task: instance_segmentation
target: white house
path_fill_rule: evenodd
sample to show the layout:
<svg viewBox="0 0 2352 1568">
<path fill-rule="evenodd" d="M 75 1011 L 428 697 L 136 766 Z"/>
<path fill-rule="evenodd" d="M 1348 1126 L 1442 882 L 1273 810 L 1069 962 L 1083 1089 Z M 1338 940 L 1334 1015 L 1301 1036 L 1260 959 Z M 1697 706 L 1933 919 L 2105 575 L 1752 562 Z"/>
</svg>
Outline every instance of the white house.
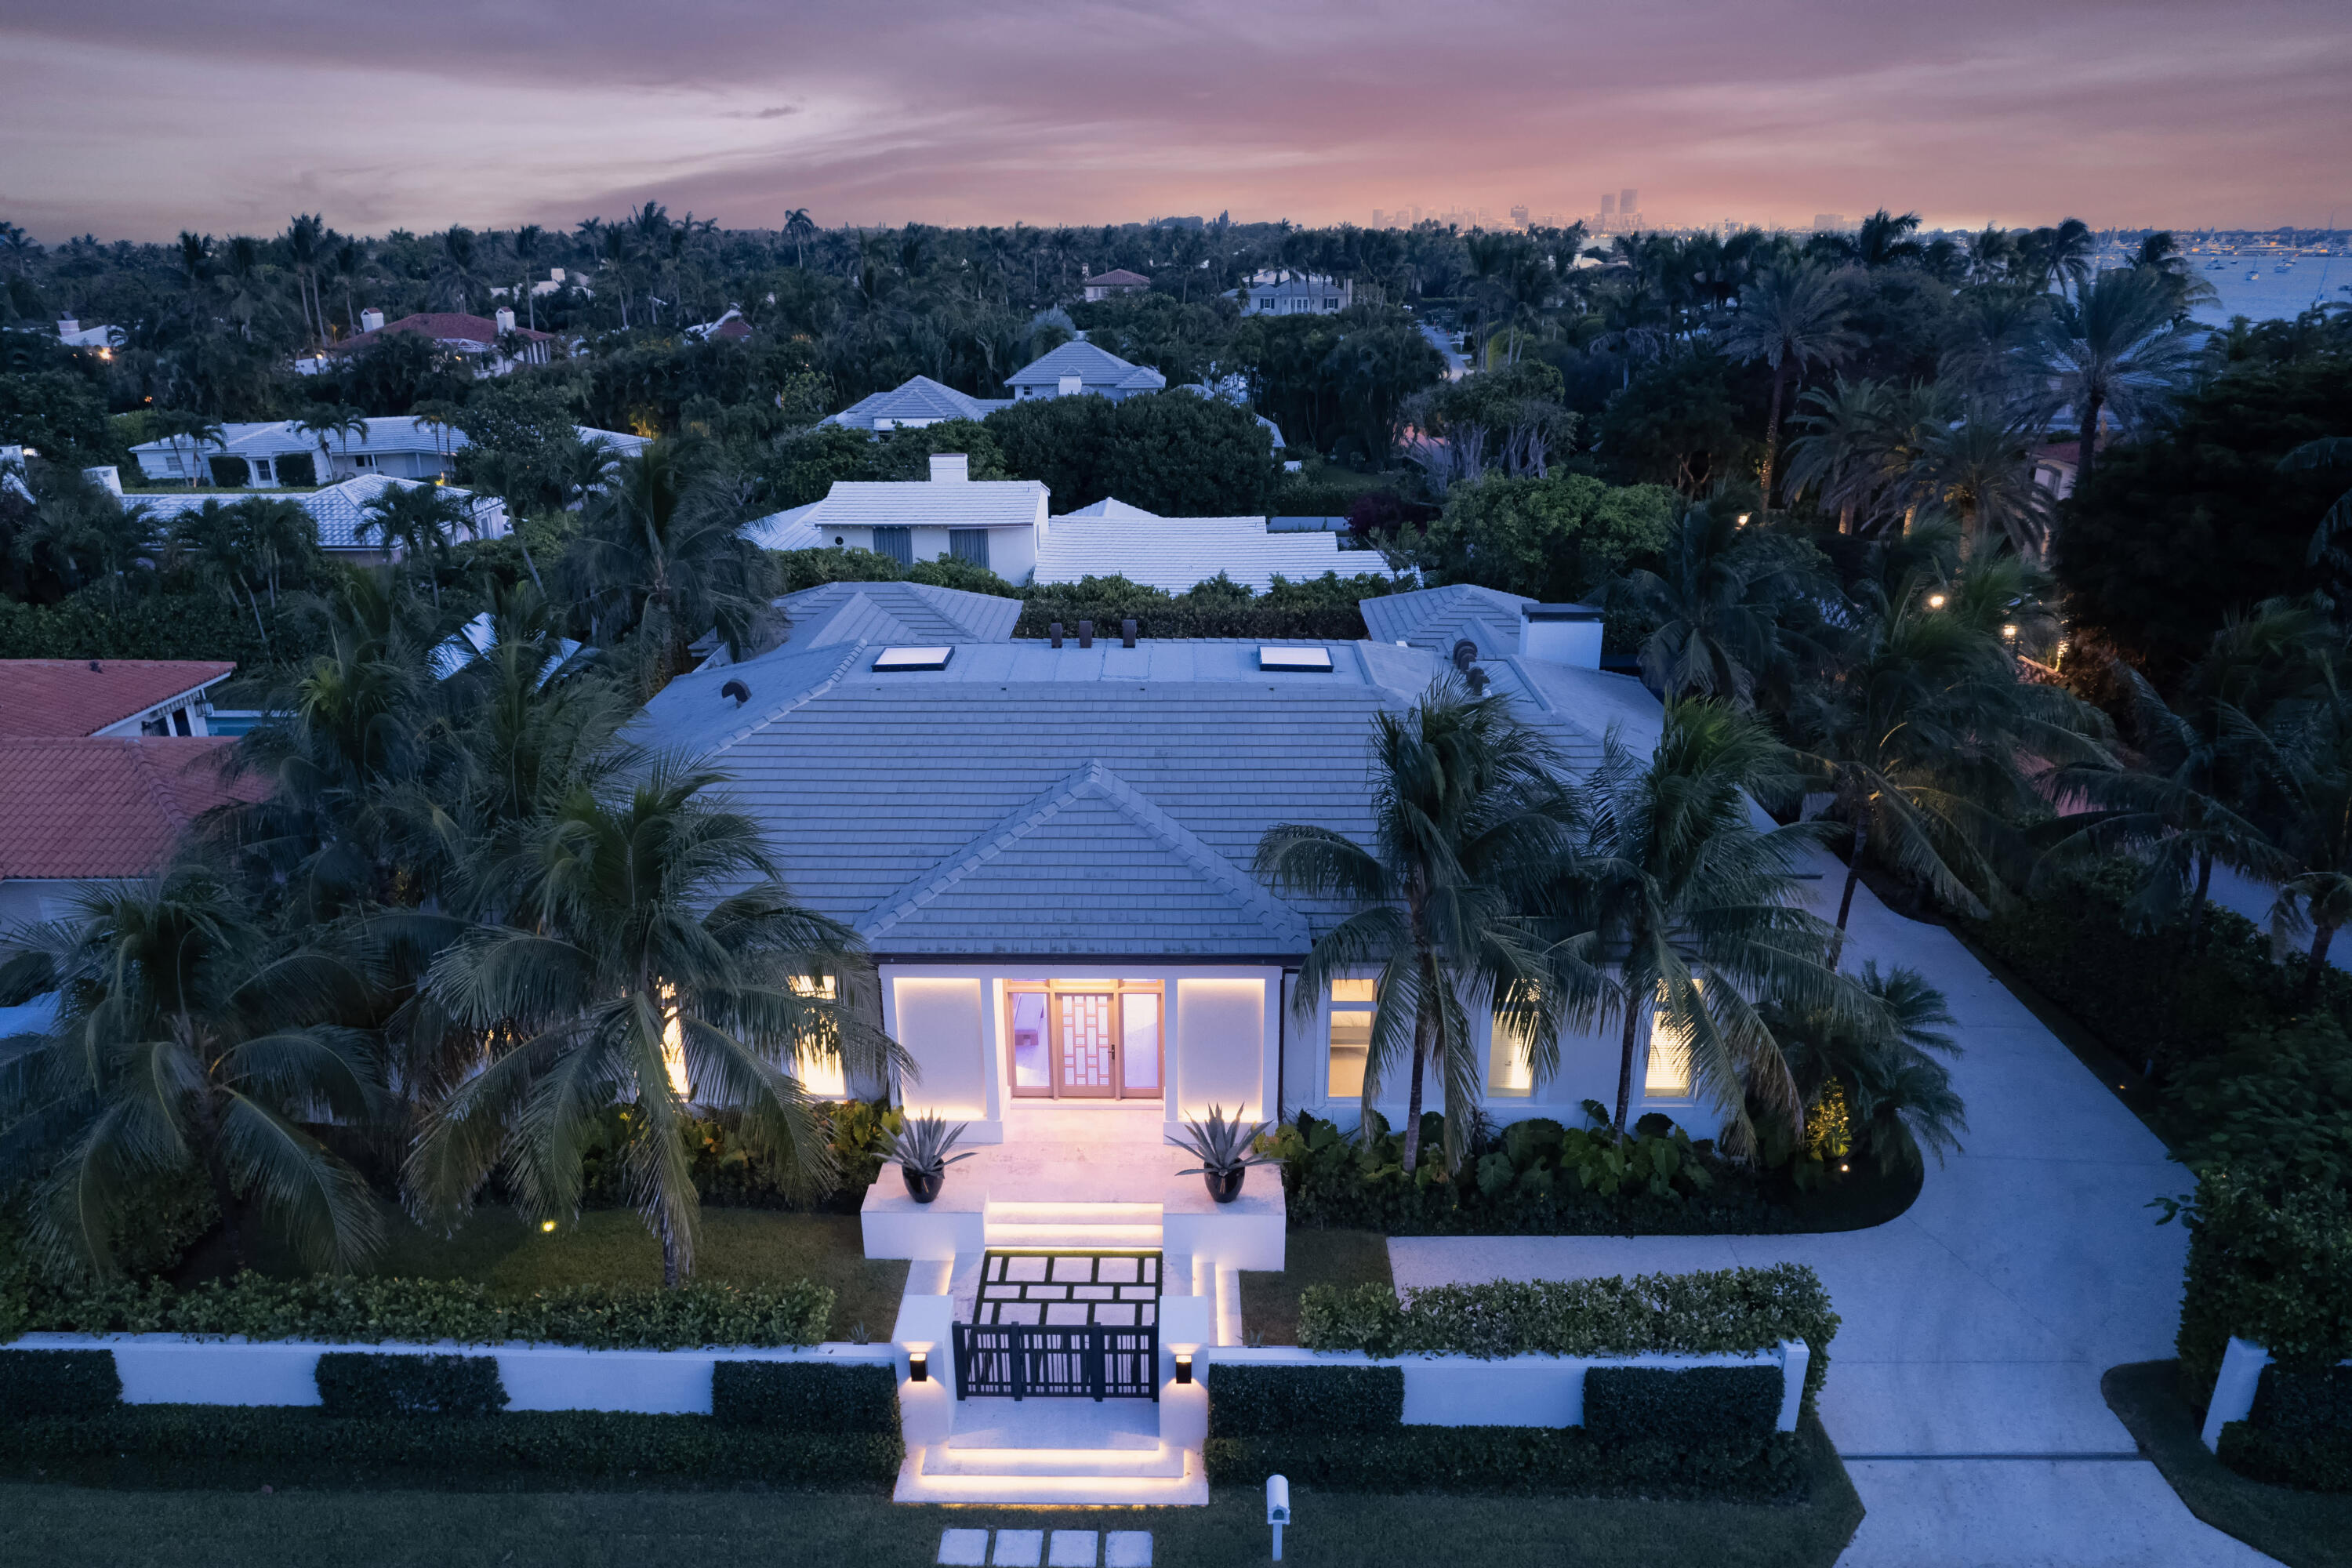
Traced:
<svg viewBox="0 0 2352 1568">
<path fill-rule="evenodd" d="M 829 416 L 823 422 L 877 432 L 904 428 L 919 428 L 950 419 L 982 419 L 999 409 L 1010 406 L 1011 399 L 980 399 L 924 376 L 918 375 L 892 389 L 872 395 Z"/>
<path fill-rule="evenodd" d="M 824 500 L 760 520 L 750 527 L 751 537 L 766 549 L 838 547 L 870 550 L 908 564 L 949 555 L 986 568 L 1011 584 L 1076 582 L 1091 576 L 1124 575 L 1132 581 L 1178 594 L 1221 574 L 1262 593 L 1277 574 L 1295 580 L 1384 568 L 1378 555 L 1356 556 L 1362 565 L 1352 569 L 1332 532 L 1272 532 L 1265 517 L 1165 518 L 1110 499 L 1062 516 L 1048 516 L 1048 489 L 1038 481 L 973 481 L 963 454 L 932 455 L 929 482 L 835 482 Z"/>
<path fill-rule="evenodd" d="M 325 349 L 330 357 L 361 353 L 390 334 L 413 333 L 429 337 L 440 346 L 475 362 L 476 376 L 503 375 L 520 365 L 550 363 L 555 335 L 519 325 L 513 309 L 500 306 L 492 319 L 459 312 L 420 312 L 386 322 L 381 310 L 362 310 L 361 331 Z"/>
<path fill-rule="evenodd" d="M 723 770 L 735 805 L 765 826 L 797 897 L 859 931 L 879 964 L 881 1020 L 918 1069 L 885 1087 L 809 1075 L 819 1093 L 887 1090 L 902 1104 L 970 1124 L 971 1142 L 1055 1137 L 1039 1117 L 1076 1113 L 1087 1137 L 1149 1142 L 1213 1105 L 1267 1120 L 1307 1110 L 1352 1124 L 1360 1101 L 1372 1000 L 1370 976 L 1340 980 L 1329 995 L 1298 997 L 1299 963 L 1345 910 L 1317 900 L 1277 896 L 1249 870 L 1260 836 L 1277 822 L 1310 823 L 1368 843 L 1375 806 L 1368 759 L 1375 716 L 1408 708 L 1444 672 L 1469 661 L 1580 770 L 1592 766 L 1612 725 L 1636 748 L 1655 743 L 1659 705 L 1636 680 L 1537 656 L 1558 649 L 1521 616 L 1504 646 L 1457 658 L 1459 613 L 1498 614 L 1490 599 L 1465 606 L 1453 588 L 1404 595 L 1385 618 L 1404 642 L 1096 641 L 1091 647 L 1009 639 L 1011 620 L 906 584 L 835 584 L 793 601 L 794 637 L 760 658 L 679 677 L 646 707 L 631 738 Z M 1558 1074 L 1536 1082 L 1521 1044 L 1478 1019 L 1482 1109 L 1499 1121 L 1542 1115 L 1577 1122 L 1580 1100 L 1613 1095 L 1619 1045 L 1607 1032 L 1563 1040 Z M 1717 1129 L 1680 1055 L 1662 1044 L 1643 1066 L 1638 1111 L 1659 1110 L 1704 1136 Z M 1376 1102 L 1394 1121 L 1408 1088 L 1401 1072 L 1377 1087 Z M 882 1184 L 868 1206 L 897 1202 Z"/>
<path fill-rule="evenodd" d="M 123 328 L 109 325 L 84 325 L 76 318 L 62 318 L 57 323 L 59 341 L 68 347 L 99 349 L 104 353 L 123 346 L 128 339 Z"/>
<path fill-rule="evenodd" d="M 1115 268 L 1101 274 L 1082 276 L 1081 284 L 1085 300 L 1090 303 L 1099 302 L 1109 298 L 1150 291 L 1150 278 L 1124 268 Z"/>
<path fill-rule="evenodd" d="M 1163 391 L 1168 384 L 1158 370 L 1136 365 L 1089 342 L 1076 341 L 1062 344 L 1005 378 L 1017 401 L 1076 395 L 1100 395 L 1116 402 L 1139 394 Z"/>
<path fill-rule="evenodd" d="M 198 443 L 184 436 L 144 442 L 131 448 L 149 483 L 187 483 L 192 475 L 221 486 L 237 484 L 255 489 L 275 489 L 308 475 L 314 485 L 369 475 L 437 481 L 453 475 L 455 457 L 470 444 L 461 429 L 413 416 L 366 418 L 362 434 L 333 433 L 324 438 L 326 471 L 320 473 L 321 440 L 316 433 L 300 430 L 293 420 L 225 423 L 219 442 Z M 645 437 L 578 426 L 580 440 L 602 440 L 623 456 L 635 456 L 649 443 Z M 231 458 L 243 465 L 244 479 L 236 479 L 237 466 L 221 461 Z"/>
<path fill-rule="evenodd" d="M 1272 314 L 1329 314 L 1344 310 L 1352 304 L 1352 280 L 1279 269 L 1260 271 L 1234 292 L 1244 315 Z"/>
<path fill-rule="evenodd" d="M 284 498 L 301 507 L 316 521 L 321 550 L 357 563 L 374 563 L 397 555 L 397 547 L 389 549 L 380 533 L 361 534 L 368 504 L 389 488 L 415 486 L 425 482 L 373 473 L 365 473 L 315 490 L 287 491 Z M 503 502 L 491 496 L 479 496 L 461 487 L 445 486 L 445 493 L 465 504 L 473 521 L 462 531 L 465 539 L 484 540 L 503 537 L 510 529 Z M 182 514 L 224 500 L 217 491 L 196 490 L 141 494 L 134 499 L 153 518 L 166 524 Z"/>
</svg>

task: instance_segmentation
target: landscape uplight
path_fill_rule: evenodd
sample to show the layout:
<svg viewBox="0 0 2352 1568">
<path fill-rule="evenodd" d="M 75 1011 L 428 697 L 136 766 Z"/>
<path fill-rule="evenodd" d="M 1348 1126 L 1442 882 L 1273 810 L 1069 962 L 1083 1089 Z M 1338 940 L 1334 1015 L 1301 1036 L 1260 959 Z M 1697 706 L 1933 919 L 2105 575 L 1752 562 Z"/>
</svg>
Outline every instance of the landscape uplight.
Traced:
<svg viewBox="0 0 2352 1568">
<path fill-rule="evenodd" d="M 2013 641 L 2017 637 L 2019 629 L 2015 623 L 2007 623 L 2001 627 L 2001 634 L 2005 639 Z"/>
<path fill-rule="evenodd" d="M 1749 521 L 1751 514 L 1747 512 L 1738 513 L 1736 519 L 1736 526 L 1744 528 Z"/>
<path fill-rule="evenodd" d="M 552 1234 L 558 1227 L 558 1222 L 553 1219 L 546 1219 L 541 1222 L 540 1227 L 542 1234 Z"/>
<path fill-rule="evenodd" d="M 1930 609 L 1942 609 L 1947 602 L 1945 594 L 1936 593 L 1928 595 L 1926 602 Z"/>
</svg>

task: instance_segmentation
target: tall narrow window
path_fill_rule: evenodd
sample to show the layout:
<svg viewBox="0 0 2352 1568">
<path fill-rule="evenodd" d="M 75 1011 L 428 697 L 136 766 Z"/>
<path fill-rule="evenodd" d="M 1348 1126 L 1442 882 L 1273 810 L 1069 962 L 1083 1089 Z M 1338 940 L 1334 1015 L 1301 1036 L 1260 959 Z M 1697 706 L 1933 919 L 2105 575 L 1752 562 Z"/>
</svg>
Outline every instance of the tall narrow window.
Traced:
<svg viewBox="0 0 2352 1568">
<path fill-rule="evenodd" d="M 1529 1098 L 1533 1088 L 1531 1061 L 1528 1040 L 1499 1016 L 1493 1018 L 1490 1037 L 1487 1089 L 1491 1098 Z"/>
<path fill-rule="evenodd" d="M 1149 991 L 1123 991 L 1120 997 L 1122 1010 L 1121 1068 L 1123 1094 L 1129 1097 L 1157 1096 L 1160 1087 L 1162 994 L 1156 989 Z"/>
<path fill-rule="evenodd" d="M 1645 1098 L 1674 1100 L 1688 1098 L 1692 1090 L 1689 1043 L 1677 1033 L 1654 1025 L 1648 1046 L 1643 1090 Z"/>
<path fill-rule="evenodd" d="M 1012 1080 L 1015 1094 L 1050 1095 L 1054 1091 L 1047 1025 L 1047 994 L 1042 991 L 1013 992 L 1010 997 L 1010 1036 Z"/>
<path fill-rule="evenodd" d="M 990 566 L 989 531 L 985 529 L 950 529 L 948 532 L 950 555 L 953 558 L 986 569 Z"/>
<path fill-rule="evenodd" d="M 913 560 L 911 529 L 908 527 L 877 527 L 872 529 L 873 547 L 875 552 L 889 557 L 902 565 L 910 565 Z"/>
<path fill-rule="evenodd" d="M 1333 1005 L 1330 1022 L 1328 1093 L 1332 1100 L 1359 1100 L 1362 1094 L 1376 1000 L 1376 983 L 1370 979 L 1341 979 L 1332 982 Z"/>
<path fill-rule="evenodd" d="M 821 1098 L 846 1099 L 845 1066 L 838 1049 L 837 1036 L 829 1019 L 812 1037 L 805 1038 L 794 1057 L 792 1072 L 806 1093 Z M 793 977 L 789 983 L 793 991 L 801 996 L 833 1001 L 838 997 L 836 978 L 829 975 L 816 981 L 805 976 Z"/>
</svg>

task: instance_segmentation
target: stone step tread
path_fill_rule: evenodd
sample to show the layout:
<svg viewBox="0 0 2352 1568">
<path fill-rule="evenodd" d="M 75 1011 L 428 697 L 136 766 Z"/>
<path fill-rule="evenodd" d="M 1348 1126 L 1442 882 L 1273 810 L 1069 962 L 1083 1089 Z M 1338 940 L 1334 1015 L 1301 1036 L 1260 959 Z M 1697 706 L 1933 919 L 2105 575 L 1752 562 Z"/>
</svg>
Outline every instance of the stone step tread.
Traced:
<svg viewBox="0 0 2352 1568">
<path fill-rule="evenodd" d="M 1184 1475 L 1174 1477 L 1092 1476 L 960 1476 L 922 1474 L 919 1455 L 910 1453 L 903 1466 L 892 1497 L 898 1503 L 944 1503 L 1048 1506 L 1206 1506 L 1210 1498 L 1205 1471 L 1189 1453 Z"/>
<path fill-rule="evenodd" d="M 1162 1239 L 1162 1228 L 1156 1225 L 1074 1225 L 1064 1223 L 1005 1223 L 991 1220 L 986 1228 L 986 1239 L 991 1249 L 1016 1247 L 1132 1250 L 1159 1248 Z"/>
<path fill-rule="evenodd" d="M 927 1447 L 920 1455 L 919 1475 L 929 1479 L 989 1477 L 1035 1479 L 1079 1479 L 1114 1477 L 1145 1479 L 1181 1479 L 1191 1462 L 1186 1450 L 1164 1443 L 1149 1449 L 1089 1448 L 1086 1449 L 965 1448 L 940 1443 Z"/>
<path fill-rule="evenodd" d="M 1152 1203 L 989 1201 L 985 1211 L 990 1217 L 1020 1220 L 1041 1220 L 1047 1219 L 1117 1223 L 1160 1222 L 1163 1214 L 1163 1205 Z"/>
</svg>

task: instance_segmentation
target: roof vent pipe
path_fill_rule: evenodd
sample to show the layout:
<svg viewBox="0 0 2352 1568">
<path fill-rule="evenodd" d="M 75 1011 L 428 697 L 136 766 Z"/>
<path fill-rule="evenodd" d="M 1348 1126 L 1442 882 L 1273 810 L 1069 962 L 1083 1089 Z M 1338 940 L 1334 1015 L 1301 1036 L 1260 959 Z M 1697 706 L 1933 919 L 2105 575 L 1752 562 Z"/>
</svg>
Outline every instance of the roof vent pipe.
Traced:
<svg viewBox="0 0 2352 1568">
<path fill-rule="evenodd" d="M 379 309 L 363 309 L 361 313 L 362 331 L 373 331 L 381 330 L 384 324 L 383 312 Z"/>
<path fill-rule="evenodd" d="M 1079 645 L 1082 649 L 1089 649 L 1093 647 L 1094 630 L 1094 622 L 1089 619 L 1083 619 L 1078 622 Z"/>
<path fill-rule="evenodd" d="M 1136 646 L 1138 631 L 1136 619 L 1122 619 L 1121 626 L 1122 647 L 1132 648 Z"/>
</svg>

